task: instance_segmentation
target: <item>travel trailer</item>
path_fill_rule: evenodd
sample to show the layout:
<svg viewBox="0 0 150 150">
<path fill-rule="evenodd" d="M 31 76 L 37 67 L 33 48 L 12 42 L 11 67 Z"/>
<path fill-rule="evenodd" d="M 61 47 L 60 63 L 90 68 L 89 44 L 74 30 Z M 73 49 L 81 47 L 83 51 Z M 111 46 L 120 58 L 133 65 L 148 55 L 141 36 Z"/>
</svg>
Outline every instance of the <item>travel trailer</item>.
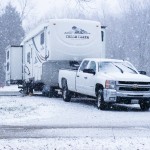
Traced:
<svg viewBox="0 0 150 150">
<path fill-rule="evenodd" d="M 22 56 L 23 52 L 23 47 L 21 46 L 8 46 L 6 49 L 6 85 L 14 84 L 16 83 L 20 83 L 20 84 L 22 83 L 23 75 L 23 71 L 22 67 L 23 63 L 23 57 L 22 59 L 23 55 Z"/>
</svg>

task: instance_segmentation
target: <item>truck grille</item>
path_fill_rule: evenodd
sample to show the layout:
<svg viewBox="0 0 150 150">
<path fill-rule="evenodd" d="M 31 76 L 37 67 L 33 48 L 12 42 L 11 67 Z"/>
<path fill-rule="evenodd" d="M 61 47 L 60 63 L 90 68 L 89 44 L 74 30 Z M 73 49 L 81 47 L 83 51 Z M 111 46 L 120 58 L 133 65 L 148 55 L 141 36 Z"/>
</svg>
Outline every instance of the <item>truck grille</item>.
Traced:
<svg viewBox="0 0 150 150">
<path fill-rule="evenodd" d="M 126 81 L 118 81 L 118 84 L 130 84 L 128 85 L 132 84 L 136 84 L 145 85 L 150 85 L 150 82 L 138 82 Z"/>
<path fill-rule="evenodd" d="M 125 87 L 120 87 L 119 90 L 122 91 L 150 91 L 150 88 L 139 88 Z"/>
<path fill-rule="evenodd" d="M 140 82 L 126 81 L 118 81 L 117 84 L 117 91 L 126 91 L 133 92 L 131 91 L 136 92 L 146 92 L 150 91 L 150 82 Z"/>
</svg>

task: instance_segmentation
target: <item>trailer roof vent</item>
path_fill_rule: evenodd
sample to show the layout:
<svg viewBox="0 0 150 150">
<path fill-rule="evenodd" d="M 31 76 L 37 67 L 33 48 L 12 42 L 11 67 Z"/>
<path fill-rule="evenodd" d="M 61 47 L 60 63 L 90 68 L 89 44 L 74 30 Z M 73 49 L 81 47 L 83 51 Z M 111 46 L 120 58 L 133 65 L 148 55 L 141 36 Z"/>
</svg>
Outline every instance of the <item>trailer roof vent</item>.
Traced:
<svg viewBox="0 0 150 150">
<path fill-rule="evenodd" d="M 101 26 L 102 29 L 104 29 L 108 26 Z"/>
</svg>

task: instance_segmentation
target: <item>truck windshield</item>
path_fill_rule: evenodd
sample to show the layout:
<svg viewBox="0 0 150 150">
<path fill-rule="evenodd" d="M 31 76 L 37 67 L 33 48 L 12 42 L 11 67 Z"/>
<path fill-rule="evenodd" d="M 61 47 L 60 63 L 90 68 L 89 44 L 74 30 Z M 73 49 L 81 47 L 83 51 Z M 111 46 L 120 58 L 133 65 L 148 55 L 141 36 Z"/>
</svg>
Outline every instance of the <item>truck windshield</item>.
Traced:
<svg viewBox="0 0 150 150">
<path fill-rule="evenodd" d="M 114 72 L 115 73 L 127 73 L 138 74 L 138 72 L 136 70 L 130 63 L 126 62 L 99 62 L 99 71 L 102 71 L 106 73 Z"/>
</svg>

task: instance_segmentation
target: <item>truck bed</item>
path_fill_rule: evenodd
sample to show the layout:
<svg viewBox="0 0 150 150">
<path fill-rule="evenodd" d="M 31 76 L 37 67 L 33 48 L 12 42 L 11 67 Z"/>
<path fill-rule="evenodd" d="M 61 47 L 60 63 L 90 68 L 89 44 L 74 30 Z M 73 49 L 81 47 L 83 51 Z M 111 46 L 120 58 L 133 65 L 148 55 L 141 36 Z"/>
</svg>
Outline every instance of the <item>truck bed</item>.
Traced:
<svg viewBox="0 0 150 150">
<path fill-rule="evenodd" d="M 76 78 L 77 70 L 71 69 L 65 70 L 67 69 L 61 69 L 59 72 L 59 87 L 62 88 L 61 81 L 63 78 L 66 79 L 67 79 L 67 85 L 71 92 L 72 91 L 76 92 Z"/>
</svg>

